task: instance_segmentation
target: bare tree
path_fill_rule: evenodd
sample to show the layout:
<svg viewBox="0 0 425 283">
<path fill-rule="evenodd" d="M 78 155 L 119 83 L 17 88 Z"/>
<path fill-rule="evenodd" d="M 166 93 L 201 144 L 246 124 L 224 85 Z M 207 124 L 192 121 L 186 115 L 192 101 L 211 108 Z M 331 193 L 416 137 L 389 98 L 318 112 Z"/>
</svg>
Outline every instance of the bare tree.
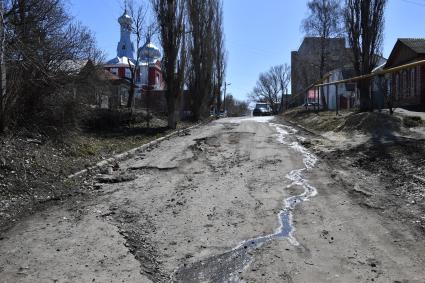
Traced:
<svg viewBox="0 0 425 283">
<path fill-rule="evenodd" d="M 214 23 L 216 15 L 216 3 L 219 0 L 187 0 L 188 17 L 188 21 L 191 32 L 189 44 L 189 57 L 190 67 L 189 72 L 188 85 L 191 95 L 191 106 L 194 120 L 198 120 L 209 112 L 208 106 L 212 105 L 214 86 L 213 80 L 214 76 L 215 52 L 214 47 L 216 38 L 214 36 Z"/>
<path fill-rule="evenodd" d="M 279 67 L 272 67 L 269 71 L 265 73 L 261 73 L 257 82 L 253 90 L 249 95 L 250 101 L 258 101 L 267 102 L 271 107 L 274 113 L 277 113 L 279 105 L 281 99 L 280 95 L 281 87 L 281 80 L 280 74 Z"/>
<path fill-rule="evenodd" d="M 331 50 L 329 50 L 329 39 L 341 36 L 343 30 L 342 19 L 342 12 L 340 4 L 341 0 L 310 0 L 307 4 L 310 14 L 302 23 L 302 27 L 305 33 L 309 36 L 315 36 L 320 38 L 320 48 L 319 75 L 321 79 L 328 70 L 328 62 L 331 54 Z M 321 100 L 325 109 L 327 108 L 326 99 L 322 93 Z"/>
<path fill-rule="evenodd" d="M 7 78 L 6 84 L 2 86 L 0 124 L 3 131 L 10 121 L 17 123 L 34 123 L 38 117 L 45 122 L 51 122 L 50 113 L 54 113 L 56 109 L 60 109 L 59 104 L 50 104 L 51 97 L 73 97 L 67 94 L 66 89 L 76 72 L 77 61 L 90 59 L 101 60 L 102 54 L 96 47 L 94 38 L 90 31 L 79 23 L 75 23 L 65 9 L 63 1 L 59 0 L 4 0 L 2 10 L 2 32 L 3 68 L 2 72 L 3 78 Z"/>
<path fill-rule="evenodd" d="M 163 74 L 167 86 L 166 93 L 168 113 L 168 127 L 174 129 L 176 128 L 177 115 L 176 106 L 176 102 L 182 93 L 184 83 L 185 53 L 181 51 L 185 49 L 185 24 L 185 4 L 184 0 L 151 0 L 153 8 L 159 27 L 160 37 L 163 49 L 163 64 L 165 72 Z"/>
<path fill-rule="evenodd" d="M 0 133 L 4 132 L 6 125 L 6 120 L 5 120 L 7 116 L 6 111 L 6 101 L 7 97 L 6 84 L 6 65 L 4 61 L 5 59 L 5 49 L 6 39 L 5 24 L 6 26 L 5 18 L 4 1 L 0 0 L 0 58 Z"/>
<path fill-rule="evenodd" d="M 147 10 L 143 4 L 137 4 L 136 5 L 134 1 L 130 1 L 128 5 L 129 12 L 132 19 L 132 24 L 127 28 L 135 35 L 136 41 L 136 56 L 134 60 L 130 60 L 128 57 L 128 66 L 130 70 L 130 78 L 128 78 L 130 84 L 129 97 L 128 95 L 127 108 L 134 108 L 134 102 L 135 92 L 137 85 L 137 78 L 139 74 L 139 66 L 140 60 L 138 52 L 141 46 L 141 42 L 143 37 L 145 26 L 145 21 Z M 125 7 L 125 11 L 127 11 L 127 7 Z"/>
<path fill-rule="evenodd" d="M 280 108 L 280 112 L 283 112 L 284 108 L 288 109 L 288 87 L 291 80 L 291 69 L 289 65 L 287 64 L 283 64 L 285 65 L 279 65 L 274 67 L 269 71 L 275 74 L 272 76 L 277 78 L 280 86 L 281 95 Z M 286 99 L 286 106 L 284 105 L 285 101 Z"/>
<path fill-rule="evenodd" d="M 248 104 L 246 101 L 242 101 L 235 98 L 230 94 L 226 97 L 226 105 L 227 115 L 230 117 L 239 117 L 244 115 L 247 114 L 248 110 Z"/>
<path fill-rule="evenodd" d="M 363 75 L 371 73 L 373 69 L 377 66 L 382 49 L 384 28 L 384 16 L 387 0 L 345 0 L 346 6 L 344 12 L 345 23 L 346 27 L 348 40 L 353 53 L 353 64 L 357 75 Z M 370 80 L 361 80 L 358 84 L 360 95 L 360 111 L 364 111 L 373 110 L 373 104 L 370 95 Z"/>
<path fill-rule="evenodd" d="M 215 61 L 214 89 L 216 110 L 220 112 L 222 102 L 221 97 L 222 87 L 225 79 L 226 63 L 226 56 L 224 32 L 223 21 L 223 5 L 221 1 L 215 1 L 215 15 L 216 13 L 214 24 L 214 37 Z"/>
</svg>

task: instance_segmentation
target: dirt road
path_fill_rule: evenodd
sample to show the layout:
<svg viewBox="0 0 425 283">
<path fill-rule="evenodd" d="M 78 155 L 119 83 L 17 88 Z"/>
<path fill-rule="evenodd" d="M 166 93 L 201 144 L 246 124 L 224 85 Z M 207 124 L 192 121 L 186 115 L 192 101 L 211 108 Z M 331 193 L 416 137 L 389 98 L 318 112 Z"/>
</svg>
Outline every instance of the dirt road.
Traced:
<svg viewBox="0 0 425 283">
<path fill-rule="evenodd" d="M 355 177 L 344 170 L 332 168 L 301 145 L 311 137 L 289 125 L 278 124 L 270 118 L 222 119 L 194 130 L 189 134 L 166 141 L 152 151 L 143 153 L 121 164 L 119 168 L 109 176 L 100 176 L 99 181 L 111 183 L 96 184 L 96 196 L 84 201 L 79 200 L 49 209 L 25 220 L 0 238 L 0 282 L 284 282 L 425 282 L 425 241 L 423 235 L 417 233 L 403 223 L 388 220 L 377 211 L 360 206 L 354 201 L 350 189 L 340 181 Z M 353 187 L 360 181 L 352 179 Z"/>
</svg>

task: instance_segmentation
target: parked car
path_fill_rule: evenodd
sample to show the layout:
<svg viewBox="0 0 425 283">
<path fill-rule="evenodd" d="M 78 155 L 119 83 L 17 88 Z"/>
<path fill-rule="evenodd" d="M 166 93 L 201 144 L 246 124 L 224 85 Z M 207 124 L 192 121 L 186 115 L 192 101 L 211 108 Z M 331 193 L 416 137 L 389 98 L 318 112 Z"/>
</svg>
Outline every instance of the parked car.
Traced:
<svg viewBox="0 0 425 283">
<path fill-rule="evenodd" d="M 321 109 L 323 108 L 322 105 L 316 102 L 311 102 L 307 103 L 307 101 L 304 105 L 305 108 L 308 109 L 317 109 L 317 108 Z"/>
<path fill-rule="evenodd" d="M 266 103 L 257 103 L 255 108 L 253 112 L 253 116 L 269 116 L 273 115 L 273 112 L 270 106 Z"/>
</svg>

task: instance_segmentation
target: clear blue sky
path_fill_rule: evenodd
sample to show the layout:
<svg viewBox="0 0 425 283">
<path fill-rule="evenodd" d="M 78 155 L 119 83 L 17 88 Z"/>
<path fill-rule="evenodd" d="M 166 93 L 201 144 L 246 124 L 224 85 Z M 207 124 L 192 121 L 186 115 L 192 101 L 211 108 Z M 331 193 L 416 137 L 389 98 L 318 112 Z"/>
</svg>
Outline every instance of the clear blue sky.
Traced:
<svg viewBox="0 0 425 283">
<path fill-rule="evenodd" d="M 246 96 L 254 86 L 259 74 L 274 65 L 285 63 L 290 64 L 290 51 L 298 49 L 303 37 L 300 27 L 301 22 L 307 13 L 306 5 L 307 0 L 224 0 L 224 6 L 226 42 L 228 53 L 227 81 L 232 84 L 227 90 L 239 99 L 246 99 Z M 114 57 L 116 53 L 116 45 L 119 39 L 119 26 L 116 19 L 122 14 L 123 1 L 117 0 L 68 0 L 68 5 L 75 18 L 91 29 L 95 34 L 100 47 L 107 53 L 108 57 Z M 386 26 L 384 50 L 384 57 L 388 56 L 397 38 L 402 37 L 418 37 L 425 38 L 425 0 L 389 0 L 386 16 Z"/>
</svg>

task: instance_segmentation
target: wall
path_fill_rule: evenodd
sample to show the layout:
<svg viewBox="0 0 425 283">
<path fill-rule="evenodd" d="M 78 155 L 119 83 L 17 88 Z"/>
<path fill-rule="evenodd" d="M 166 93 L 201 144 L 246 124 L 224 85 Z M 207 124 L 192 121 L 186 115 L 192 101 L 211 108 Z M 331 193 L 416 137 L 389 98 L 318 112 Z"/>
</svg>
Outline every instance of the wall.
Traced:
<svg viewBox="0 0 425 283">
<path fill-rule="evenodd" d="M 291 52 L 291 81 L 292 79 L 291 88 L 292 95 L 297 95 L 306 89 L 306 88 L 320 79 L 320 57 L 321 49 L 320 38 L 305 38 L 298 51 Z M 324 73 L 328 73 L 330 71 L 351 63 L 351 56 L 349 50 L 345 46 L 345 38 L 327 39 L 327 49 L 329 53 L 328 60 L 325 67 Z M 303 98 L 305 97 L 301 96 L 296 100 L 302 103 Z"/>
<path fill-rule="evenodd" d="M 396 106 L 403 107 L 420 105 L 422 98 L 421 89 L 423 88 L 423 84 L 421 79 L 418 80 L 418 74 L 423 77 L 423 67 L 420 71 L 421 68 L 412 68 L 400 71 L 392 74 L 392 94 L 394 95 L 395 101 Z M 412 70 L 414 70 L 415 74 L 412 74 Z M 412 85 L 413 82 L 416 85 Z"/>
</svg>

